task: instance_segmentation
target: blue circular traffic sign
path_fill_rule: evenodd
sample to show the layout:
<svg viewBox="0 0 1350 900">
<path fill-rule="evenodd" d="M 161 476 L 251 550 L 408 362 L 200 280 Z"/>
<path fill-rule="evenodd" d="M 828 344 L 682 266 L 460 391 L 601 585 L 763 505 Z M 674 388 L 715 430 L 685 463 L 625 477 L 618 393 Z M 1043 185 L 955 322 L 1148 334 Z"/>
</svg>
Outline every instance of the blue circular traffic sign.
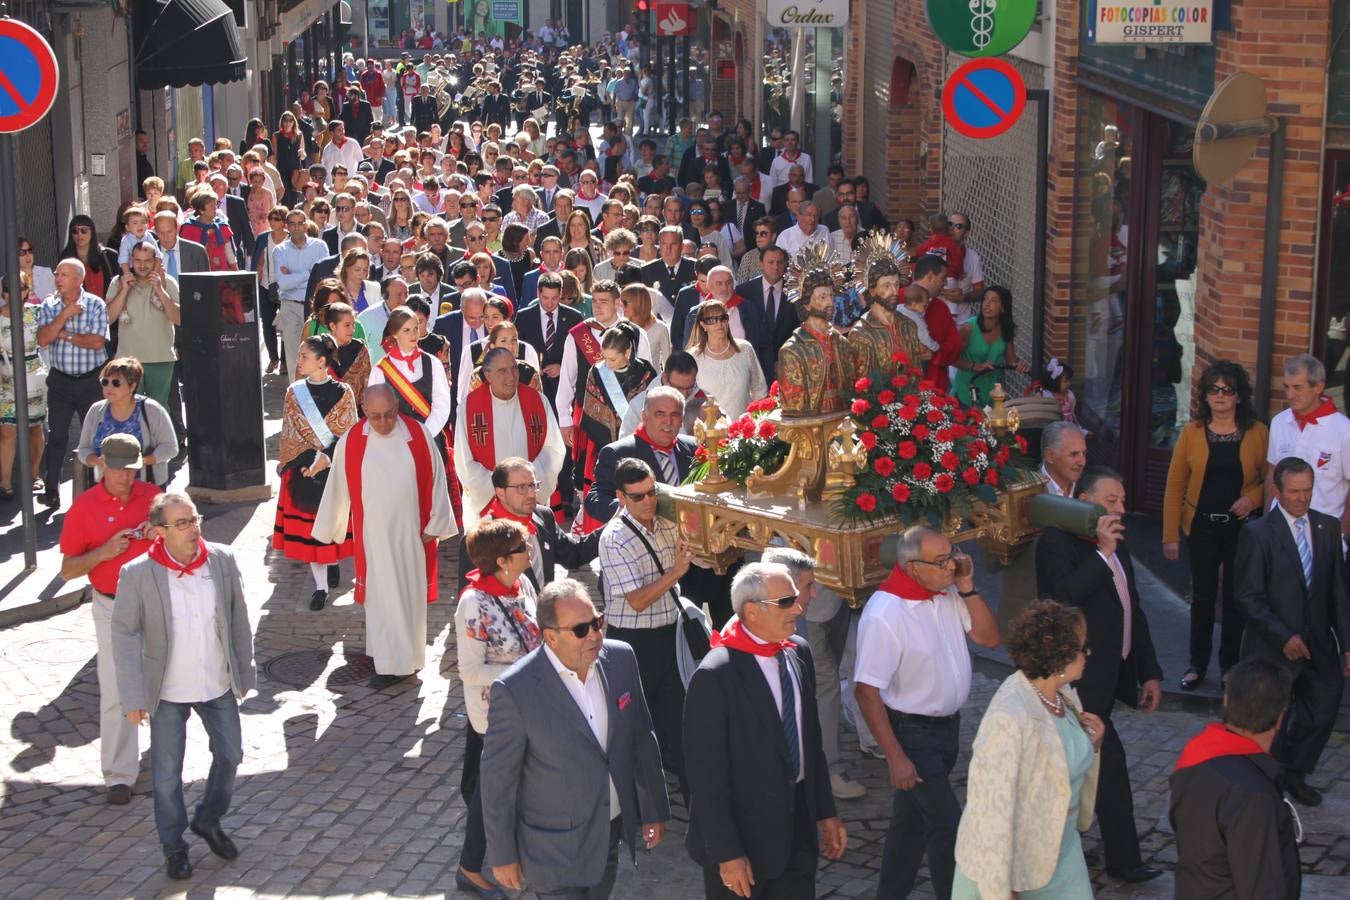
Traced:
<svg viewBox="0 0 1350 900">
<path fill-rule="evenodd" d="M 1025 81 L 1012 65 L 1001 59 L 986 58 L 973 60 L 961 66 L 948 79 L 942 91 L 942 103 L 947 122 L 957 132 L 970 138 L 992 138 L 1005 132 L 1016 124 L 1027 104 Z"/>
<path fill-rule="evenodd" d="M 40 33 L 21 21 L 0 18 L 0 133 L 10 133 L 24 130 L 39 121 L 50 111 L 55 99 L 59 77 L 56 57 L 53 50 Z"/>
</svg>

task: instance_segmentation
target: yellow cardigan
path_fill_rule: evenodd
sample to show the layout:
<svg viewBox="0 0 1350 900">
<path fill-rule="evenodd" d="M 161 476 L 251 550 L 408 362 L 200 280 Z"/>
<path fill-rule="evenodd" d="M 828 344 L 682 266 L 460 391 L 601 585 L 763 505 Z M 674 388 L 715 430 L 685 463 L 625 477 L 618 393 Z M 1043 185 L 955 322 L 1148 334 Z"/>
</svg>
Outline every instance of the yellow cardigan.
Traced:
<svg viewBox="0 0 1350 900">
<path fill-rule="evenodd" d="M 1182 429 L 1172 455 L 1167 480 L 1163 511 L 1163 542 L 1178 542 L 1180 533 L 1189 534 L 1205 474 L 1209 452 L 1205 424 L 1191 421 Z M 1269 436 L 1267 426 L 1255 421 L 1245 432 L 1239 450 L 1244 474 L 1243 495 L 1249 497 L 1259 510 L 1263 501 L 1263 485 Z"/>
</svg>

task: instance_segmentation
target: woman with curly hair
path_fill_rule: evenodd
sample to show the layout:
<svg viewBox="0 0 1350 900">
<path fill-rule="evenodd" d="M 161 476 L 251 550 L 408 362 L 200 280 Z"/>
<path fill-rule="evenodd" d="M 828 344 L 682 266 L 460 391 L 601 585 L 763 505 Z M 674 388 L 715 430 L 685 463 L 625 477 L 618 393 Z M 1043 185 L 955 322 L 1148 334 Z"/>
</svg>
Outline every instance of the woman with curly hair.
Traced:
<svg viewBox="0 0 1350 900">
<path fill-rule="evenodd" d="M 1104 722 L 1084 711 L 1071 684 L 1082 676 L 1090 649 L 1086 643 L 1086 624 L 1080 611 L 1049 599 L 1034 602 L 1014 619 L 1004 642 L 1018 670 L 1006 679 L 989 703 L 974 741 L 968 777 L 967 800 L 958 831 L 955 854 L 957 866 L 952 893 L 953 900 L 1006 900 L 1010 895 L 1026 900 L 1074 900 L 1094 894 L 1078 834 L 1092 825 Z"/>
</svg>

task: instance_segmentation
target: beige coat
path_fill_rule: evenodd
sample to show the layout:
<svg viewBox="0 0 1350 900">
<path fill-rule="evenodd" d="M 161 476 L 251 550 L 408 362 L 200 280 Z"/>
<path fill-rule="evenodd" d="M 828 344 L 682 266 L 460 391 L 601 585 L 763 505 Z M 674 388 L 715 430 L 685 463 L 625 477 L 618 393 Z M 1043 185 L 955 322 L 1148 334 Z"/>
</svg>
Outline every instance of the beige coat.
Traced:
<svg viewBox="0 0 1350 900">
<path fill-rule="evenodd" d="M 976 736 L 968 778 L 967 801 L 958 832 L 955 855 L 962 872 L 977 884 L 984 900 L 1005 900 L 1012 892 L 1034 890 L 1047 884 L 1055 872 L 1071 794 L 1066 757 L 1054 719 L 1039 700 L 1035 689 L 1020 671 L 1005 680 L 990 702 Z M 1098 755 L 1082 786 L 1077 824 L 1079 831 L 1086 831 L 1092 822 L 1100 760 Z M 1067 686 L 1061 692 L 1071 715 L 1082 709 L 1075 691 Z"/>
</svg>

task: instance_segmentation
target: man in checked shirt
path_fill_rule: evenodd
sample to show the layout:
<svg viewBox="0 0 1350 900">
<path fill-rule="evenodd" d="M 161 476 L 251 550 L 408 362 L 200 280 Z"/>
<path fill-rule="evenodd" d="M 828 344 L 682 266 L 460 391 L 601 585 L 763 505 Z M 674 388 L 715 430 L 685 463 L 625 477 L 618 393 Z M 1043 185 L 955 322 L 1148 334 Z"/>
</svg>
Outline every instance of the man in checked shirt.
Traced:
<svg viewBox="0 0 1350 900">
<path fill-rule="evenodd" d="M 675 640 L 681 612 L 676 600 L 678 581 L 690 567 L 692 556 L 689 546 L 679 538 L 676 524 L 658 517 L 655 475 L 645 461 L 630 457 L 619 462 L 615 469 L 616 492 L 621 510 L 601 531 L 599 546 L 608 637 L 631 644 L 636 656 L 645 697 L 652 717 L 665 768 L 676 775 L 687 806 L 688 798 L 682 747 L 682 722 L 685 691 L 678 667 Z"/>
</svg>

